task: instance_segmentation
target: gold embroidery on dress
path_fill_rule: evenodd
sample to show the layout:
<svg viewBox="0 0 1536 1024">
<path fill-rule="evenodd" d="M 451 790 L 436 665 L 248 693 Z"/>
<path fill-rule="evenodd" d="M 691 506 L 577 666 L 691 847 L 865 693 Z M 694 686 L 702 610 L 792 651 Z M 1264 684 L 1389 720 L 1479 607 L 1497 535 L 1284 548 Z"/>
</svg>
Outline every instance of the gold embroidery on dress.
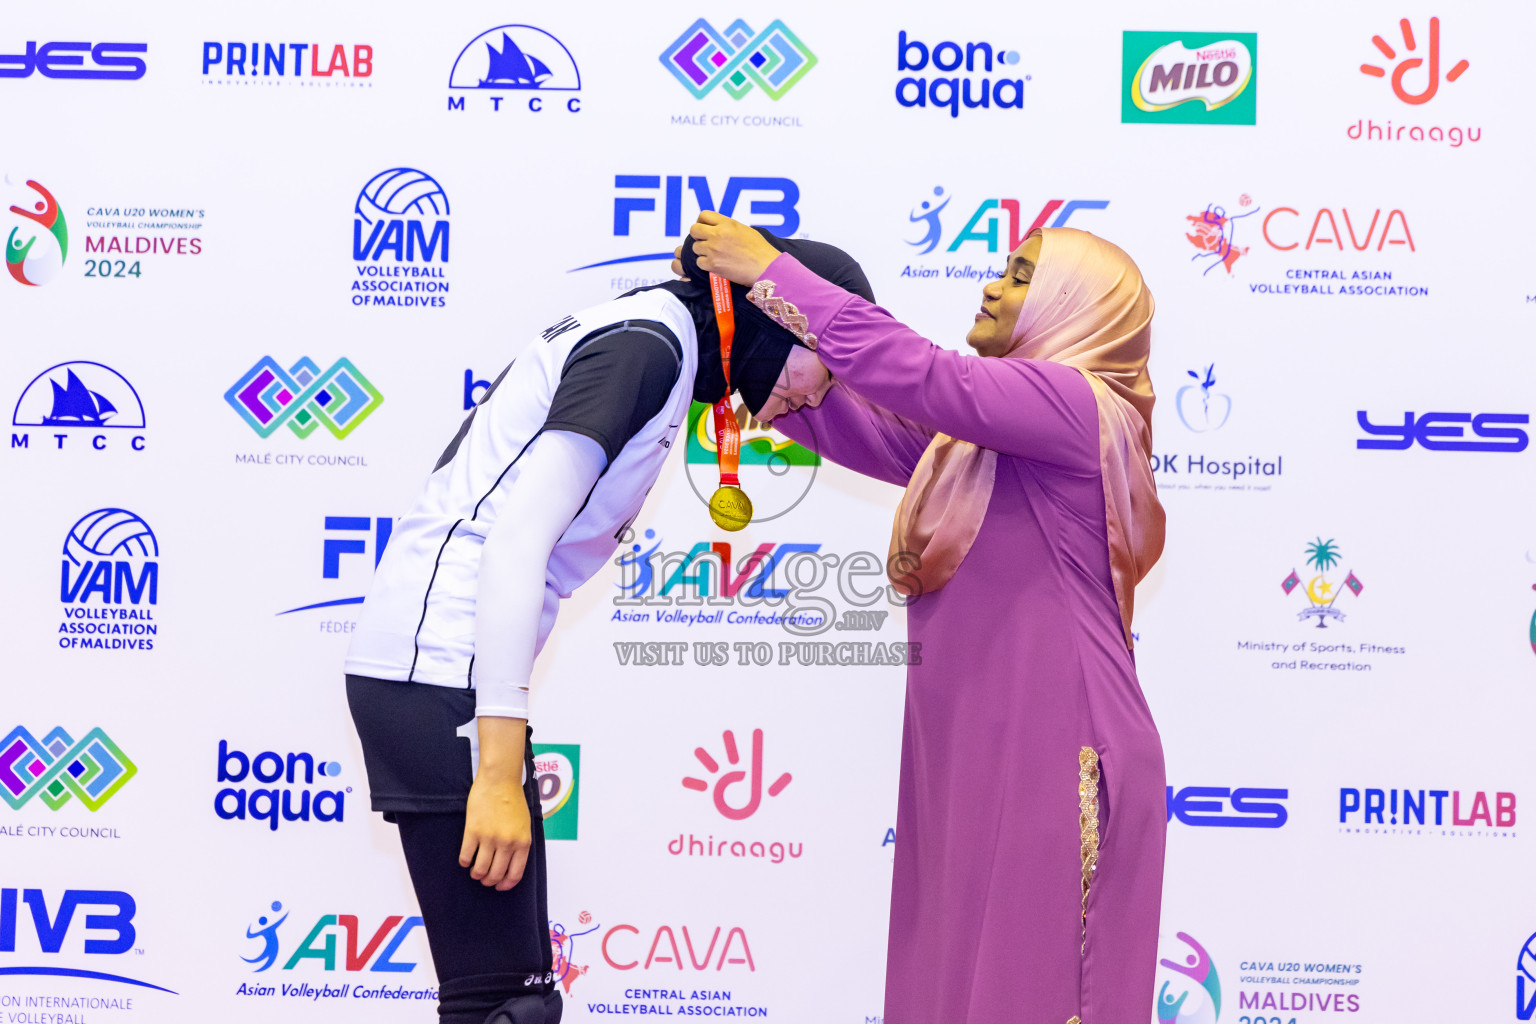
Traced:
<svg viewBox="0 0 1536 1024">
<path fill-rule="evenodd" d="M 775 283 L 762 278 L 754 284 L 748 294 L 749 300 L 773 320 L 796 337 L 807 349 L 816 350 L 818 337 L 810 331 L 808 318 L 800 312 L 795 305 L 783 298 L 774 295 Z"/>
<path fill-rule="evenodd" d="M 1074 1016 L 1065 1023 L 1067 1024 L 1082 1024 L 1080 1017 Z"/>
<path fill-rule="evenodd" d="M 1082 953 L 1086 953 L 1087 903 L 1092 876 L 1098 860 L 1099 849 L 1098 795 L 1099 777 L 1099 754 L 1091 747 L 1083 746 L 1079 753 L 1079 791 L 1082 879 L 1083 939 Z"/>
</svg>

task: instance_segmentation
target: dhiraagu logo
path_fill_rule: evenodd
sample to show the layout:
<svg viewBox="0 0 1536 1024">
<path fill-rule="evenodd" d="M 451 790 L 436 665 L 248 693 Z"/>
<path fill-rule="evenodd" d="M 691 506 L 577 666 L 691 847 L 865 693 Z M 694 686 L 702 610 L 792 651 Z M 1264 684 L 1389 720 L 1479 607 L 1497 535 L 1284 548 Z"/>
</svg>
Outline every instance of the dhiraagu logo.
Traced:
<svg viewBox="0 0 1536 1024">
<path fill-rule="evenodd" d="M 1257 35 L 1253 33 L 1192 33 L 1127 31 L 1123 33 L 1122 123 L 1256 124 Z"/>
</svg>

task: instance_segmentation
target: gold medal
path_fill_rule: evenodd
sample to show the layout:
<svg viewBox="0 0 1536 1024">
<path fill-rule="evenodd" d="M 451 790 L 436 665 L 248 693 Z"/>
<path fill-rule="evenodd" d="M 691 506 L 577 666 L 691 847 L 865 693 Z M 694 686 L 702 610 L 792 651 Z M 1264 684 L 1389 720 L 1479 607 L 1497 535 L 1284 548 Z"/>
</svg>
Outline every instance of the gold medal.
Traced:
<svg viewBox="0 0 1536 1024">
<path fill-rule="evenodd" d="M 714 523 L 722 529 L 731 532 L 740 531 L 748 525 L 752 518 L 752 504 L 747 495 L 738 487 L 725 485 L 718 488 L 709 501 L 709 512 Z"/>
</svg>

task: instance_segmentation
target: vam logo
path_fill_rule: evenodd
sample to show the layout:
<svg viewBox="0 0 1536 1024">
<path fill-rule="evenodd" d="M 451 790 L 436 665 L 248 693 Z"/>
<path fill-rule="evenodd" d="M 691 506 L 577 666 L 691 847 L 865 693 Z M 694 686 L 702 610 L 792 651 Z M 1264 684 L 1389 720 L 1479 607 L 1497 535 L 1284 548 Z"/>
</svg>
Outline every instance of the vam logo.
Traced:
<svg viewBox="0 0 1536 1024">
<path fill-rule="evenodd" d="M 77 742 L 61 727 L 56 727 L 39 740 L 24 727 L 18 725 L 0 741 L 0 795 L 12 809 L 19 809 L 35 796 L 50 810 L 57 811 L 74 797 L 89 811 L 95 812 L 133 778 L 137 771 L 135 765 L 101 728 L 93 728 Z"/>
<path fill-rule="evenodd" d="M 1520 1021 L 1528 1021 L 1536 1017 L 1536 934 L 1532 934 L 1522 946 L 1517 959 L 1516 988 L 1516 1019 Z"/>
<path fill-rule="evenodd" d="M 756 88 L 773 100 L 777 101 L 817 65 L 817 58 L 781 20 L 774 20 L 760 33 L 754 32 L 744 20 L 738 19 L 720 33 L 705 18 L 699 18 L 660 55 L 660 61 L 695 98 L 701 99 L 718 86 L 734 100 L 739 100 Z"/>
<path fill-rule="evenodd" d="M 527 98 L 526 109 L 534 113 L 543 112 L 546 100 L 573 113 L 581 111 L 580 96 L 538 95 L 580 92 L 581 78 L 577 63 L 567 47 L 551 33 L 531 25 L 509 24 L 487 30 L 470 41 L 459 54 L 450 72 L 449 89 L 481 92 L 492 112 L 501 112 L 503 101 L 511 101 L 517 93 L 535 93 Z M 449 95 L 448 110 L 466 110 L 465 97 Z"/>
<path fill-rule="evenodd" d="M 39 437 L 41 449 L 51 437 L 56 450 L 64 450 L 67 444 L 83 449 L 87 433 L 91 450 L 102 451 L 125 441 L 129 450 L 144 451 L 146 418 L 141 400 L 132 384 L 121 374 L 104 364 L 88 361 L 71 361 L 50 367 L 33 379 L 19 397 L 12 419 L 15 428 L 42 428 L 47 432 Z M 31 431 L 23 429 L 12 434 L 11 448 L 30 448 Z M 111 434 L 106 431 L 126 431 L 126 434 Z"/>
<path fill-rule="evenodd" d="M 1199 33 L 1124 31 L 1122 43 L 1122 123 L 1256 124 L 1257 35 L 1253 33 Z"/>
<path fill-rule="evenodd" d="M 358 277 L 351 284 L 353 306 L 418 307 L 444 308 L 449 287 L 446 274 L 450 245 L 450 206 L 444 189 L 433 177 L 419 170 L 397 166 L 372 177 L 359 193 L 354 206 L 353 256 Z"/>
<path fill-rule="evenodd" d="M 0 954 L 16 954 L 19 940 L 27 953 L 32 944 L 28 939 L 35 939 L 35 950 L 46 955 L 83 953 L 86 957 L 126 955 L 135 952 L 138 934 L 133 922 L 138 904 L 129 893 L 115 890 L 64 889 L 52 911 L 43 889 L 0 888 Z M 175 994 L 172 990 L 145 981 L 99 970 L 103 963 L 92 960 L 89 970 L 48 962 L 23 966 L 7 962 L 0 966 L 0 973 L 7 975 L 32 975 L 53 978 L 66 977 L 129 985 Z M 19 904 L 24 904 L 28 913 L 21 913 Z"/>
<path fill-rule="evenodd" d="M 538 787 L 546 840 L 573 840 L 578 839 L 580 787 L 580 746 L 576 744 L 536 744 L 533 749 L 536 783 Z"/>
<path fill-rule="evenodd" d="M 118 508 L 104 508 L 89 513 L 73 524 L 64 543 L 60 579 L 60 595 L 65 619 L 58 628 L 60 648 L 152 651 L 158 630 L 153 613 L 158 600 L 159 543 L 147 523 L 134 513 Z"/>
<path fill-rule="evenodd" d="M 341 358 L 322 374 L 317 363 L 305 356 L 286 371 L 271 356 L 265 356 L 226 391 L 225 400 L 258 435 L 266 439 L 284 425 L 299 439 L 306 439 L 323 425 L 337 440 L 344 439 L 383 403 L 383 395 L 359 372 L 349 359 Z"/>
<path fill-rule="evenodd" d="M 23 285 L 38 286 L 47 283 L 57 275 L 67 258 L 69 244 L 67 223 L 60 205 L 51 192 L 36 181 L 27 180 L 25 186 L 37 195 L 28 205 L 30 209 L 15 204 L 9 207 L 9 213 L 23 221 L 13 225 L 8 233 L 5 256 L 8 270 L 13 280 Z M 8 174 L 4 180 L 10 191 L 16 186 Z"/>
</svg>

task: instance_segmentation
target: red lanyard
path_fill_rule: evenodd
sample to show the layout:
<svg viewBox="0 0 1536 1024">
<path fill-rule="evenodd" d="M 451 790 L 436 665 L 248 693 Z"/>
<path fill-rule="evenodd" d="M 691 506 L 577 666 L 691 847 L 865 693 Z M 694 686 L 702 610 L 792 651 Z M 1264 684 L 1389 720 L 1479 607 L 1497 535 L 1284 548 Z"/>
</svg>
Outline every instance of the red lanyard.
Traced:
<svg viewBox="0 0 1536 1024">
<path fill-rule="evenodd" d="M 726 387 L 725 394 L 713 406 L 720 487 L 739 487 L 740 426 L 731 405 L 730 362 L 734 333 L 734 313 L 729 282 L 713 273 L 709 277 L 720 342 L 721 358 Z"/>
</svg>

